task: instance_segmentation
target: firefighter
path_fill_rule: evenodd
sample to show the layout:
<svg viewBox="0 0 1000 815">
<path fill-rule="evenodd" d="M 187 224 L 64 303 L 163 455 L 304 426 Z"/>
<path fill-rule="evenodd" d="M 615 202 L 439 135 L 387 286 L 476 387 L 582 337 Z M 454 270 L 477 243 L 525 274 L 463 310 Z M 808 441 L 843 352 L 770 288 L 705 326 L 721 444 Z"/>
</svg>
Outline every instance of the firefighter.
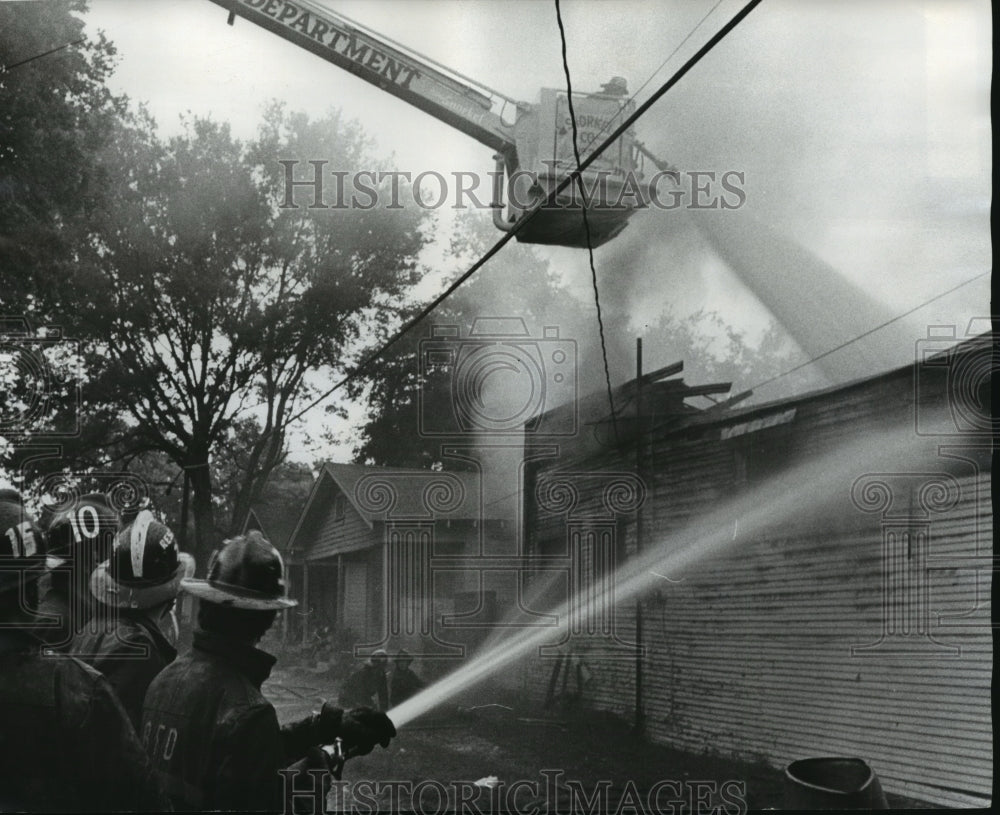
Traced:
<svg viewBox="0 0 1000 815">
<path fill-rule="evenodd" d="M 371 654 L 367 663 L 349 675 L 345 681 L 339 696 L 339 703 L 345 707 L 358 705 L 367 706 L 377 705 L 377 709 L 384 711 L 388 709 L 389 696 L 385 669 L 388 659 L 386 651 L 378 648 Z"/>
<path fill-rule="evenodd" d="M 46 540 L 40 530 L 13 499 L 0 501 L 0 811 L 162 811 L 169 807 L 127 715 L 107 681 L 98 672 L 73 657 L 44 655 L 37 611 L 38 581 L 45 571 Z"/>
<path fill-rule="evenodd" d="M 174 535 L 166 526 L 156 521 L 151 511 L 144 509 L 117 535 L 111 558 L 100 565 L 92 574 L 90 587 L 93 595 L 108 611 L 108 626 L 90 628 L 76 635 L 71 652 L 104 674 L 116 691 L 137 730 L 141 727 L 143 698 L 152 679 L 176 657 L 176 651 L 165 635 L 163 625 L 173 626 L 172 614 L 182 579 L 194 575 L 194 560 L 190 555 L 180 552 Z"/>
<path fill-rule="evenodd" d="M 177 810 L 285 810 L 282 768 L 290 766 L 328 769 L 319 746 L 340 739 L 346 755 L 369 753 L 377 743 L 387 747 L 396 730 L 386 715 L 364 708 L 344 711 L 325 702 L 320 711 L 280 728 L 274 707 L 260 693 L 276 659 L 255 647 L 282 610 L 298 604 L 286 597 L 283 563 L 278 552 L 258 531 L 226 541 L 213 555 L 206 579 L 184 579 L 181 588 L 199 598 L 198 623 L 191 651 L 173 662 L 154 679 L 145 695 L 142 738 Z"/>
<path fill-rule="evenodd" d="M 602 84 L 600 95 L 618 97 L 628 96 L 627 80 L 623 77 L 619 76 L 614 76 L 609 82 Z"/>
<path fill-rule="evenodd" d="M 394 659 L 394 667 L 389 682 L 390 701 L 393 708 L 414 695 L 425 687 L 426 683 L 409 667 L 413 660 L 410 654 L 404 649 L 400 649 Z"/>
<path fill-rule="evenodd" d="M 69 652 L 76 634 L 82 631 L 89 620 L 100 613 L 100 607 L 90 591 L 90 579 L 94 569 L 110 556 L 118 526 L 118 517 L 103 493 L 89 493 L 53 514 L 47 529 L 50 569 L 44 580 L 40 600 L 39 611 L 51 621 L 46 635 L 49 647 L 54 651 Z M 100 628 L 106 623 L 105 619 L 96 621 Z"/>
</svg>

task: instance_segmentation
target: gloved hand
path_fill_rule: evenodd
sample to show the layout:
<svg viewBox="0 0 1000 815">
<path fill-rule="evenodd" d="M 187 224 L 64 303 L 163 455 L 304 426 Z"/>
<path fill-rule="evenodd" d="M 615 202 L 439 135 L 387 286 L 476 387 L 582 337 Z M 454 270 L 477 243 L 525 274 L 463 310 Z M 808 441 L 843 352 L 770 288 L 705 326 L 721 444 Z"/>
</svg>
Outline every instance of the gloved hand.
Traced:
<svg viewBox="0 0 1000 815">
<path fill-rule="evenodd" d="M 320 720 L 321 737 L 325 743 L 332 743 L 337 737 L 341 738 L 345 755 L 363 755 L 371 752 L 378 743 L 384 748 L 388 746 L 390 739 L 396 735 L 396 730 L 391 720 L 385 714 L 366 707 L 360 707 L 345 711 L 326 703 L 323 707 Z"/>
</svg>

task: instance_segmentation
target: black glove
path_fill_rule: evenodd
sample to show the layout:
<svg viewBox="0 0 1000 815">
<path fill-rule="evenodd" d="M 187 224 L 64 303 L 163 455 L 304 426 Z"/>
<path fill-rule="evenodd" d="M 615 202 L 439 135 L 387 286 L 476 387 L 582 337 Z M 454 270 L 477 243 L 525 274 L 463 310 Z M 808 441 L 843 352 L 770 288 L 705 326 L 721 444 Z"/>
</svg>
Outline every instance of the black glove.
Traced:
<svg viewBox="0 0 1000 815">
<path fill-rule="evenodd" d="M 396 735 L 396 730 L 391 720 L 385 714 L 366 707 L 361 707 L 343 711 L 327 703 L 323 707 L 320 722 L 322 739 L 326 743 L 330 743 L 337 737 L 341 738 L 345 755 L 363 755 L 371 752 L 376 744 L 387 747 L 391 738 Z"/>
</svg>

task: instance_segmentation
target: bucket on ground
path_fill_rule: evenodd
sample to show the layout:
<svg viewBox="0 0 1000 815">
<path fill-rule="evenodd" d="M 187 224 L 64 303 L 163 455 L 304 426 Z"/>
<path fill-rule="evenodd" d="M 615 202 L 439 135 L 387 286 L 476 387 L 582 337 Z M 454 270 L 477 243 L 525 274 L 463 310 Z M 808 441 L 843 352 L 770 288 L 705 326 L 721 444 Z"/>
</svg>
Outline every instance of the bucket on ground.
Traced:
<svg viewBox="0 0 1000 815">
<path fill-rule="evenodd" d="M 866 762 L 858 758 L 837 757 L 806 758 L 790 763 L 785 770 L 784 787 L 784 805 L 785 809 L 808 810 L 831 809 L 888 809 L 888 804 L 876 775 Z"/>
</svg>

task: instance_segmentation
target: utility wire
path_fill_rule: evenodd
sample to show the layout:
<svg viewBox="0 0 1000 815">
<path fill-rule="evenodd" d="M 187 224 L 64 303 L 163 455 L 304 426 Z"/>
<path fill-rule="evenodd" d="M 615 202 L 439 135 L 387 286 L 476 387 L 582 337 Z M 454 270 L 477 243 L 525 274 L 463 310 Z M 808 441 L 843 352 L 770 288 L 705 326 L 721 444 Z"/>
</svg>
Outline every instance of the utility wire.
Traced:
<svg viewBox="0 0 1000 815">
<path fill-rule="evenodd" d="M 349 382 L 358 377 L 365 368 L 380 358 L 407 333 L 411 330 L 513 239 L 542 208 L 551 205 L 559 194 L 571 184 L 576 183 L 578 177 L 596 161 L 604 151 L 618 139 L 748 15 L 755 8 L 760 4 L 761 0 L 751 0 L 691 57 L 620 125 L 590 154 L 570 173 L 565 176 L 549 193 L 545 199 L 537 202 L 516 221 L 487 252 L 445 290 L 398 330 L 387 342 L 357 365 L 351 372 L 291 417 L 289 423 L 294 421 Z"/>
<path fill-rule="evenodd" d="M 916 306 L 818 355 L 809 360 L 755 385 L 748 390 L 752 391 L 761 388 L 814 363 L 912 314 L 928 305 L 981 278 L 992 272 L 983 272 L 936 295 Z"/>
<path fill-rule="evenodd" d="M 567 53 L 567 42 L 561 12 L 560 0 L 555 0 L 555 7 L 561 42 L 561 53 L 564 72 L 566 80 L 568 109 L 572 128 L 572 142 L 578 174 L 577 181 L 581 196 L 581 211 L 586 239 L 591 279 L 594 296 L 607 395 L 610 409 L 616 445 L 620 444 L 617 421 L 617 417 L 612 390 L 609 368 L 605 334 L 591 234 L 587 209 L 587 201 L 586 192 L 580 172 L 581 158 L 578 142 L 578 129 L 573 100 L 572 84 Z"/>
<path fill-rule="evenodd" d="M 86 37 L 82 37 L 74 41 L 58 46 L 47 51 L 30 57 L 12 64 L 0 66 L 0 72 L 5 72 L 26 64 L 64 49 L 86 41 Z"/>
</svg>

